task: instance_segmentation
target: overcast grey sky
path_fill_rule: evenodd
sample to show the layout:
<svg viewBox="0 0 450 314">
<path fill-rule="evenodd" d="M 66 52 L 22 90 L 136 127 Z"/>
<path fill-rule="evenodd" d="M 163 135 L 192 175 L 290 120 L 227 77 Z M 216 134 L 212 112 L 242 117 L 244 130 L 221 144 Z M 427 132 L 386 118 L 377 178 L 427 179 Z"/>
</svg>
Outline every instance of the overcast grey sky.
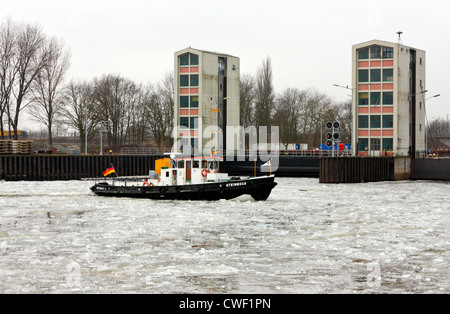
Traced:
<svg viewBox="0 0 450 314">
<path fill-rule="evenodd" d="M 349 100 L 349 91 L 331 85 L 351 85 L 351 45 L 375 39 L 397 42 L 396 31 L 403 31 L 402 44 L 425 50 L 427 54 L 427 82 L 428 96 L 443 94 L 440 98 L 431 99 L 427 104 L 428 119 L 450 115 L 450 90 L 449 86 L 450 60 L 449 54 L 450 38 L 450 1 L 442 0 L 419 1 L 377 0 L 366 1 L 350 0 L 333 1 L 329 0 L 305 1 L 295 0 L 229 0 L 225 1 L 205 0 L 182 1 L 178 0 L 0 0 L 0 18 L 9 17 L 18 22 L 40 23 L 47 35 L 63 38 L 72 52 L 72 64 L 68 79 L 91 79 L 102 74 L 117 73 L 139 82 L 157 82 L 173 69 L 173 52 L 189 47 L 226 53 L 241 57 L 241 73 L 255 73 L 264 58 L 270 56 L 273 64 L 274 84 L 277 92 L 289 87 L 307 88 L 312 87 L 328 94 L 338 101 Z"/>
</svg>

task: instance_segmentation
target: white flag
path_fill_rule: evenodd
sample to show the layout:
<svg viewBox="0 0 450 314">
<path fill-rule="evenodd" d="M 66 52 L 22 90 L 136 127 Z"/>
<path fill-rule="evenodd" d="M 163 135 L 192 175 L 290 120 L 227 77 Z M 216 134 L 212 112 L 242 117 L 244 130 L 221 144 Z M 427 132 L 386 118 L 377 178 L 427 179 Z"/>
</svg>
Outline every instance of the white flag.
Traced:
<svg viewBox="0 0 450 314">
<path fill-rule="evenodd" d="M 270 160 L 263 165 L 262 166 L 262 167 L 269 166 L 270 168 L 271 164 L 271 160 Z"/>
</svg>

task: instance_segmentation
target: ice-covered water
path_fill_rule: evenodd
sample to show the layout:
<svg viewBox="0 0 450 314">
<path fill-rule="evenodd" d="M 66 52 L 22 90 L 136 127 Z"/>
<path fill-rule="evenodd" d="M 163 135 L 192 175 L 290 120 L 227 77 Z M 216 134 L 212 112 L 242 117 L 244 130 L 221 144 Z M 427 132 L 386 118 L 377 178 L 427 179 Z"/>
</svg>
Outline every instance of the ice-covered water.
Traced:
<svg viewBox="0 0 450 314">
<path fill-rule="evenodd" d="M 158 201 L 102 198 L 92 195 L 88 187 L 93 183 L 84 181 L 60 182 L 0 182 L 0 293 L 450 293 L 450 184 L 441 182 L 393 182 L 350 185 L 320 185 L 317 179 L 292 179 L 278 178 L 278 185 L 267 202 L 254 202 L 249 197 L 231 201 L 209 202 Z"/>
</svg>

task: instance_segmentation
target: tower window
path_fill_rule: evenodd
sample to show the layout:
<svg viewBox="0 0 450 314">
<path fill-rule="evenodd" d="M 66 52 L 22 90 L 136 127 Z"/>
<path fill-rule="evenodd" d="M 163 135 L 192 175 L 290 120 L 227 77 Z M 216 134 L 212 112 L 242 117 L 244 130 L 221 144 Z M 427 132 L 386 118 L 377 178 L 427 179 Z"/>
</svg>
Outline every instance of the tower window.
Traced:
<svg viewBox="0 0 450 314">
<path fill-rule="evenodd" d="M 373 69 L 369 70 L 371 71 L 371 82 L 380 82 L 381 80 L 381 69 Z"/>
<path fill-rule="evenodd" d="M 180 120 L 180 126 L 185 128 L 189 128 L 189 118 L 187 117 L 181 117 Z"/>
<path fill-rule="evenodd" d="M 393 116 L 391 115 L 384 115 L 383 118 L 383 128 L 393 128 Z"/>
<path fill-rule="evenodd" d="M 383 82 L 393 82 L 393 69 L 383 69 Z"/>
<path fill-rule="evenodd" d="M 198 129 L 198 117 L 191 117 L 190 120 L 190 129 Z"/>
<path fill-rule="evenodd" d="M 185 54 L 181 56 L 180 57 L 180 66 L 185 66 L 189 65 L 189 54 Z"/>
<path fill-rule="evenodd" d="M 379 138 L 372 138 L 370 141 L 371 146 L 371 150 L 375 151 L 379 151 L 381 148 L 381 139 Z"/>
<path fill-rule="evenodd" d="M 191 67 L 193 65 L 198 65 L 199 63 L 199 59 L 198 55 L 192 54 L 190 54 L 190 63 Z"/>
<path fill-rule="evenodd" d="M 359 60 L 362 60 L 369 59 L 369 48 L 366 48 L 358 50 L 358 56 Z"/>
<path fill-rule="evenodd" d="M 383 139 L 383 150 L 393 150 L 393 139 L 391 138 L 387 138 Z"/>
<path fill-rule="evenodd" d="M 194 54 L 187 53 L 185 54 L 180 56 L 180 66 L 198 65 L 199 63 L 199 56 Z"/>
<path fill-rule="evenodd" d="M 383 92 L 383 105 L 393 105 L 393 92 Z"/>
<path fill-rule="evenodd" d="M 190 107 L 193 108 L 198 108 L 198 102 L 199 96 L 191 96 L 190 99 Z"/>
<path fill-rule="evenodd" d="M 368 116 L 364 115 L 358 117 L 358 128 L 365 129 L 363 128 L 368 128 Z"/>
<path fill-rule="evenodd" d="M 191 75 L 190 78 L 190 86 L 198 86 L 199 76 L 197 75 Z"/>
<path fill-rule="evenodd" d="M 359 73 L 359 77 L 358 81 L 361 83 L 368 82 L 369 80 L 369 75 L 368 70 L 360 70 L 358 71 Z"/>
<path fill-rule="evenodd" d="M 371 46 L 371 59 L 380 59 L 381 57 L 381 47 L 377 46 L 373 46 L 372 48 Z"/>
<path fill-rule="evenodd" d="M 394 50 L 393 48 L 383 47 L 383 56 L 382 54 L 383 59 L 392 59 L 394 55 Z"/>
<path fill-rule="evenodd" d="M 181 96 L 180 99 L 180 107 L 183 108 L 188 108 L 189 106 L 189 97 L 187 96 Z"/>
<path fill-rule="evenodd" d="M 185 87 L 189 86 L 189 75 L 180 75 L 180 86 Z"/>
<path fill-rule="evenodd" d="M 373 128 L 381 128 L 381 120 L 379 115 L 373 115 L 371 116 L 370 117 L 370 127 Z"/>
<path fill-rule="evenodd" d="M 370 104 L 373 105 L 381 105 L 381 93 L 379 92 L 373 92 L 372 91 L 370 99 L 371 97 Z"/>
<path fill-rule="evenodd" d="M 357 104 L 362 105 L 368 105 L 369 103 L 369 97 L 368 93 L 359 93 L 359 103 Z"/>
<path fill-rule="evenodd" d="M 367 151 L 368 149 L 368 139 L 366 138 L 360 138 L 358 141 L 358 151 Z"/>
</svg>

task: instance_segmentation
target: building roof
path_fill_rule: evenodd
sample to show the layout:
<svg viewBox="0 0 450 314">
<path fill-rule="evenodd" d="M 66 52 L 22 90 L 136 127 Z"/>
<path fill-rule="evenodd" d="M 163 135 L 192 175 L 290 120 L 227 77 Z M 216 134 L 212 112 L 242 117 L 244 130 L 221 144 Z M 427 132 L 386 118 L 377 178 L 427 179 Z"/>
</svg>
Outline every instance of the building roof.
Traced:
<svg viewBox="0 0 450 314">
<path fill-rule="evenodd" d="M 418 50 L 422 50 L 417 48 L 405 45 L 401 43 L 396 43 L 380 40 L 374 39 L 369 41 L 353 45 L 354 50 L 355 49 L 358 49 L 364 47 L 375 45 L 388 46 L 386 47 L 402 46 L 409 49 Z"/>
<path fill-rule="evenodd" d="M 179 51 L 175 52 L 175 55 L 180 55 L 189 52 L 198 52 L 212 54 L 231 57 L 235 58 L 239 58 L 237 56 L 231 55 L 226 53 L 216 52 L 205 50 L 198 49 L 189 47 L 186 48 Z"/>
</svg>

